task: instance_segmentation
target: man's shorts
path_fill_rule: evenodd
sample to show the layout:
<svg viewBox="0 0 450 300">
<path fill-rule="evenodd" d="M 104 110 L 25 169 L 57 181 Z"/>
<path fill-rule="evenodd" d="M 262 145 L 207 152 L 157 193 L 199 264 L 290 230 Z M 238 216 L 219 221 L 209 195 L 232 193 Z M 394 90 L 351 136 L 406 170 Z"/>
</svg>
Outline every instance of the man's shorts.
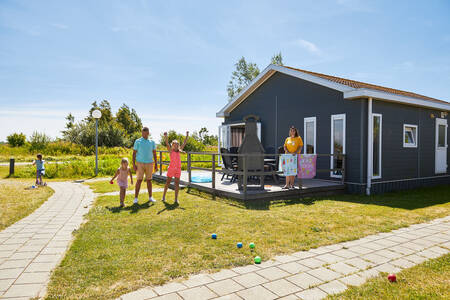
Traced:
<svg viewBox="0 0 450 300">
<path fill-rule="evenodd" d="M 137 170 L 136 174 L 137 180 L 143 180 L 145 173 L 146 178 L 146 182 L 147 181 L 152 179 L 153 167 L 153 163 L 144 163 L 136 162 Z"/>
</svg>

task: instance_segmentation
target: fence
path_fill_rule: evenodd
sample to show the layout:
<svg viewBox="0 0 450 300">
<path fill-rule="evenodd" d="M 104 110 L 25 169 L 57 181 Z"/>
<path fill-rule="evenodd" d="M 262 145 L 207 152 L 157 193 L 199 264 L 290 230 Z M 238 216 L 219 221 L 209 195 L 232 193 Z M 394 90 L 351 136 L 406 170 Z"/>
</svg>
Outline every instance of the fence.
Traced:
<svg viewBox="0 0 450 300">
<path fill-rule="evenodd" d="M 187 152 L 187 160 L 181 162 L 187 165 L 188 178 L 187 185 L 190 186 L 195 186 L 195 183 L 192 183 L 192 170 L 198 170 L 210 172 L 212 176 L 211 187 L 213 194 L 216 189 L 216 174 L 222 174 L 238 176 L 242 176 L 242 189 L 245 199 L 248 191 L 248 177 L 253 176 L 272 176 L 282 174 L 277 165 L 274 170 L 266 171 L 256 171 L 248 170 L 247 166 L 247 162 L 250 157 L 272 158 L 276 163 L 280 154 L 244 154 L 226 153 L 204 152 Z M 346 156 L 343 154 L 316 154 L 317 157 L 328 157 L 341 160 L 341 168 L 332 168 L 316 169 L 316 173 L 323 172 L 339 172 L 342 185 L 345 181 L 345 164 Z M 236 170 L 223 168 L 219 163 L 221 157 L 227 157 L 237 158 L 242 157 L 242 168 Z M 168 166 L 170 161 L 163 159 L 163 153 L 170 153 L 165 150 L 158 150 L 159 154 L 158 165 L 159 163 L 159 175 L 162 176 L 163 170 L 163 166 Z M 200 163 L 209 165 L 212 167 L 200 167 L 195 165 Z M 202 160 L 194 160 L 196 156 L 201 156 Z M 211 157 L 211 159 L 204 159 L 204 156 Z"/>
</svg>

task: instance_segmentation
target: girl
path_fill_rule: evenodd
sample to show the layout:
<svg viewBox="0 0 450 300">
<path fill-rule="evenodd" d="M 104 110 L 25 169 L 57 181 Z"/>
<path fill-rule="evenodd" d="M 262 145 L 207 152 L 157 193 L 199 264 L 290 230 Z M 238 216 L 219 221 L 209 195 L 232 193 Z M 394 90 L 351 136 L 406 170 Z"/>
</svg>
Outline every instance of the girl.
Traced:
<svg viewBox="0 0 450 300">
<path fill-rule="evenodd" d="M 42 177 L 45 173 L 44 161 L 41 153 L 37 154 L 37 160 L 35 160 L 33 161 L 33 165 L 36 165 L 36 185 L 47 185 L 43 183 Z"/>
<path fill-rule="evenodd" d="M 163 194 L 162 201 L 165 201 L 166 192 L 170 184 L 173 176 L 174 177 L 175 187 L 175 204 L 178 204 L 178 199 L 179 185 L 181 173 L 181 165 L 180 152 L 182 152 L 187 142 L 189 133 L 187 130 L 186 137 L 182 145 L 180 146 L 178 140 L 173 140 L 170 146 L 168 140 L 167 132 L 164 132 L 165 141 L 167 149 L 170 154 L 170 162 L 167 173 L 167 178 Z"/>
<path fill-rule="evenodd" d="M 298 133 L 297 129 L 293 126 L 291 126 L 289 132 L 289 137 L 285 139 L 284 149 L 286 154 L 290 153 L 291 154 L 295 155 L 300 154 L 303 146 L 303 142 L 301 138 L 298 134 Z M 295 180 L 295 176 L 286 176 L 286 183 L 283 189 L 295 189 L 294 184 Z"/>
<path fill-rule="evenodd" d="M 120 190 L 120 207 L 124 207 L 124 201 L 126 193 L 126 191 L 128 187 L 128 181 L 127 179 L 129 174 L 131 181 L 131 185 L 133 185 L 133 179 L 131 170 L 128 165 L 129 165 L 128 159 L 126 158 L 122 158 L 121 162 L 121 166 L 120 166 L 111 180 L 110 182 L 112 185 L 114 180 L 117 176 L 117 182 L 119 186 Z"/>
</svg>

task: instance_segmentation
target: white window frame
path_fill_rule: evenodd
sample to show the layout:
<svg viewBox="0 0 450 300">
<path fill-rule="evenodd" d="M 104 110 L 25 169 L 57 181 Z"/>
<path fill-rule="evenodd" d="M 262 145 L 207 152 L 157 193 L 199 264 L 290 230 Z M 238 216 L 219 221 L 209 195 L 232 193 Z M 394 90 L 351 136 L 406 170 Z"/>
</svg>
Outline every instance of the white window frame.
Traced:
<svg viewBox="0 0 450 300">
<path fill-rule="evenodd" d="M 334 114 L 336 115 L 331 115 L 331 131 L 330 142 L 331 154 L 334 154 L 334 121 L 337 120 L 342 119 L 343 121 L 343 153 L 345 156 L 346 152 L 346 114 Z M 342 178 L 342 175 L 339 175 L 333 174 L 333 171 L 330 171 L 330 177 L 335 178 Z M 332 155 L 330 158 L 330 169 L 333 169 L 334 165 L 334 158 Z"/>
<path fill-rule="evenodd" d="M 380 126 L 379 143 L 380 147 L 379 156 L 379 167 L 378 174 L 380 175 L 376 176 L 374 174 L 374 170 L 373 170 L 372 171 L 372 178 L 374 179 L 378 179 L 382 178 L 382 114 L 377 113 L 373 113 L 372 116 L 373 119 L 375 119 L 375 117 L 379 117 L 380 119 Z M 373 139 L 372 142 L 372 154 L 373 152 L 374 146 Z M 372 162 L 372 169 L 373 169 L 373 164 Z M 375 124 L 373 121 L 372 124 Z"/>
<path fill-rule="evenodd" d="M 315 154 L 317 153 L 317 149 L 316 142 L 317 132 L 316 117 L 306 117 L 308 118 L 304 118 L 304 136 L 303 134 L 304 140 L 304 146 L 303 153 L 305 154 L 309 154 L 305 151 L 307 151 L 307 143 L 306 124 L 309 122 L 313 122 L 314 124 L 314 152 L 311 154 Z"/>
<path fill-rule="evenodd" d="M 402 137 L 403 141 L 403 147 L 406 148 L 417 148 L 418 146 L 418 125 L 410 124 L 403 124 L 403 133 Z M 407 127 L 415 128 L 415 132 L 414 141 L 416 143 L 406 143 L 405 140 L 405 134 L 407 130 Z M 413 132 L 414 134 L 414 131 Z"/>
</svg>

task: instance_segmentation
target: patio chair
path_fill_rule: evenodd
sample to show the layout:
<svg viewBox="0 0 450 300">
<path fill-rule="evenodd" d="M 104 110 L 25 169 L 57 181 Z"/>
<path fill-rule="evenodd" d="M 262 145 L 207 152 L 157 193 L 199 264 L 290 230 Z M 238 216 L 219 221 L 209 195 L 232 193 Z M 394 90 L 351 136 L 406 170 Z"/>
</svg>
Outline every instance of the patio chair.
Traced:
<svg viewBox="0 0 450 300">
<path fill-rule="evenodd" d="M 237 163 L 233 163 L 231 157 L 228 155 L 221 155 L 224 166 L 224 169 L 234 171 L 236 171 L 238 167 Z M 233 174 L 233 175 L 226 174 L 224 173 L 221 179 L 222 182 L 225 177 L 226 177 L 228 180 L 230 175 L 231 177 L 230 182 L 234 182 L 237 178 L 237 176 Z M 225 148 L 221 148 L 220 151 L 221 154 L 229 154 L 230 152 Z"/>
</svg>

